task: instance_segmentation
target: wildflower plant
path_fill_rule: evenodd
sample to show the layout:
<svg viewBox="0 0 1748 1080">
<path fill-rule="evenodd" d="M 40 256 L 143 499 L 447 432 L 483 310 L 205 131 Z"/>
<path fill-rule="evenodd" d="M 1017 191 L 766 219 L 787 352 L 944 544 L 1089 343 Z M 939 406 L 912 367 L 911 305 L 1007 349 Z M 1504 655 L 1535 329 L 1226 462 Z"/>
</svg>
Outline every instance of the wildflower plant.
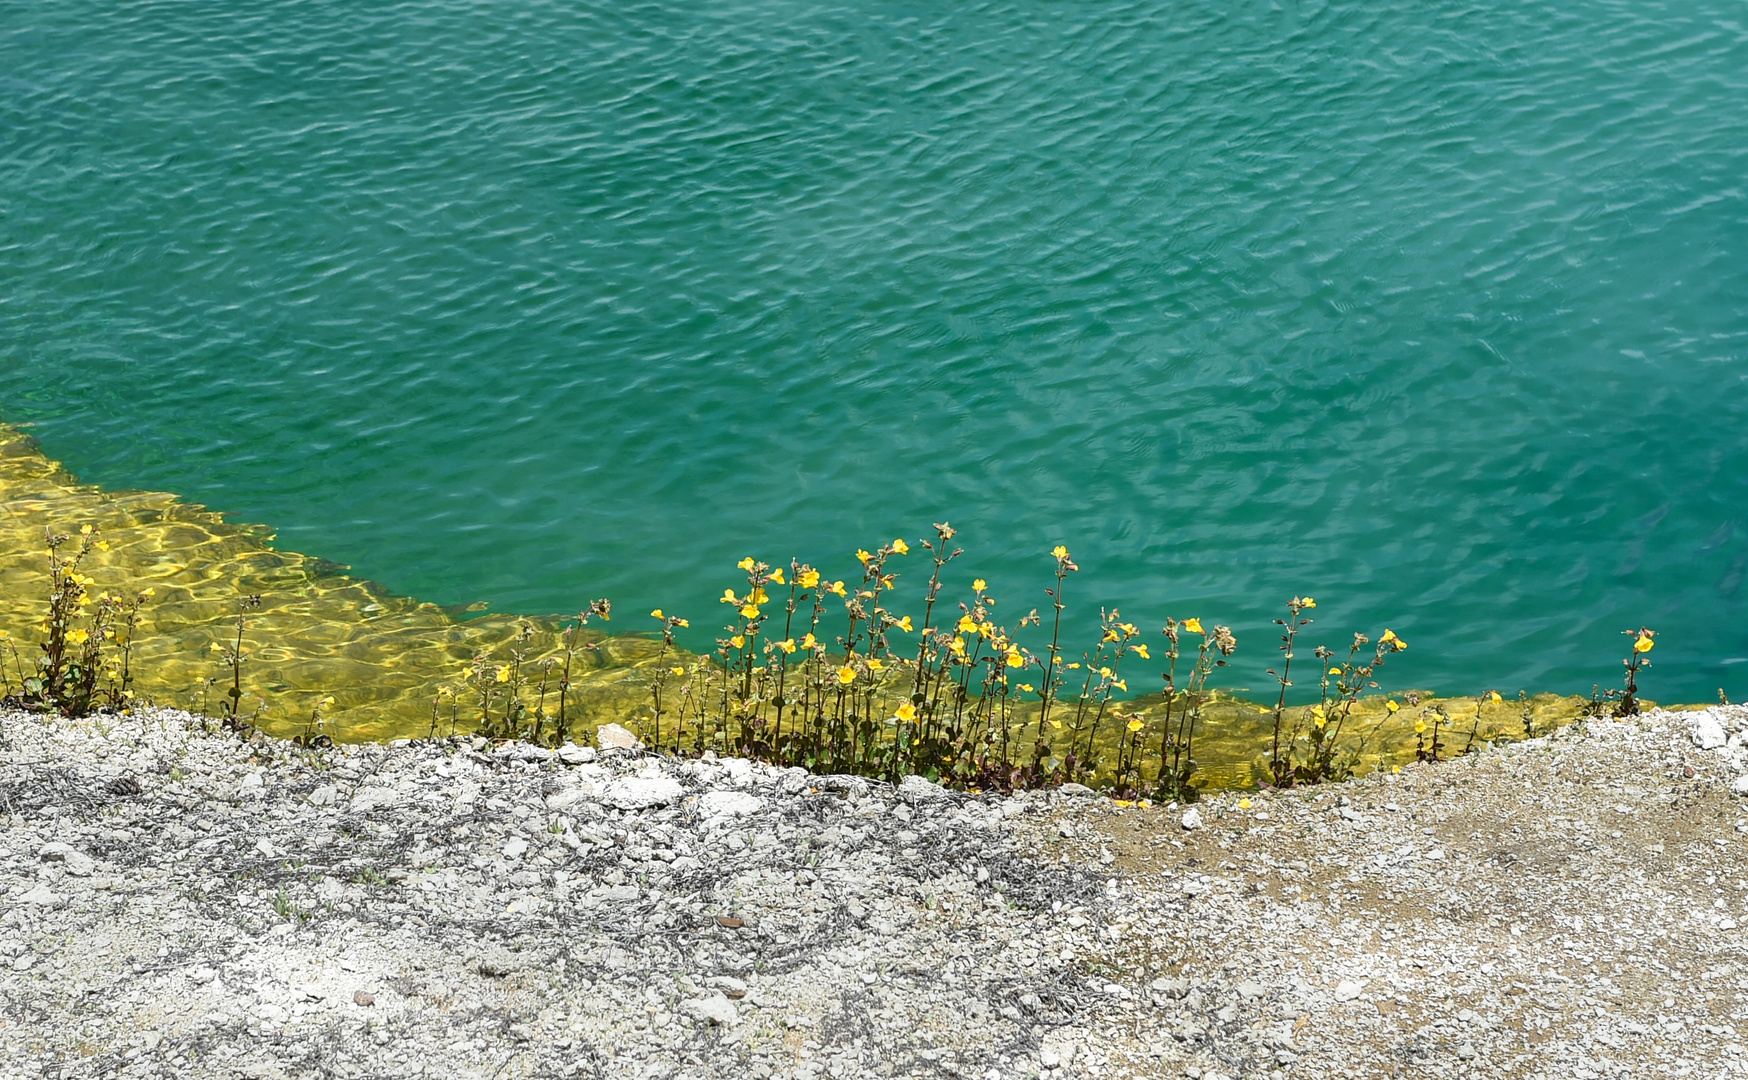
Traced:
<svg viewBox="0 0 1748 1080">
<path fill-rule="evenodd" d="M 1641 710 L 1638 694 L 1638 676 L 1641 671 L 1652 666 L 1647 656 L 1654 647 L 1656 632 L 1642 626 L 1636 631 L 1622 631 L 1623 635 L 1634 639 L 1629 656 L 1623 660 L 1625 686 L 1613 711 L 1616 717 L 1637 716 Z"/>
<path fill-rule="evenodd" d="M 150 587 L 130 595 L 96 589 L 97 581 L 80 569 L 93 551 L 107 551 L 109 546 L 95 526 L 82 525 L 77 536 L 45 530 L 49 591 L 46 615 L 40 623 L 41 646 L 28 671 L 10 634 L 0 633 L 0 640 L 13 660 L 11 674 L 0 665 L 0 697 L 25 707 L 51 710 L 68 717 L 83 717 L 100 708 L 124 708 L 133 698 L 132 648 L 142 606 L 152 594 Z M 17 674 L 17 690 L 13 689 L 11 676 Z"/>
</svg>

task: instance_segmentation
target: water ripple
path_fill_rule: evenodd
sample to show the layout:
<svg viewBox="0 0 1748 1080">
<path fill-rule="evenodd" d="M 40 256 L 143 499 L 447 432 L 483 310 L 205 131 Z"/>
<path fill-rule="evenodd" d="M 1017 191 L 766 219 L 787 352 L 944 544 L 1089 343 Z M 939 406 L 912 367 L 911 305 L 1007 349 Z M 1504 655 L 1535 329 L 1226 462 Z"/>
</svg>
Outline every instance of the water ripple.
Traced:
<svg viewBox="0 0 1748 1080">
<path fill-rule="evenodd" d="M 433 601 L 552 611 L 604 592 L 631 606 L 703 606 L 746 551 L 830 560 L 878 537 L 948 518 L 965 527 L 979 571 L 1030 608 L 1050 543 L 1071 542 L 1088 568 L 1078 593 L 1154 619 L 1188 605 L 1232 621 L 1261 656 L 1274 601 L 1316 588 L 1337 630 L 1390 626 L 1425 643 L 1402 678 L 1571 690 L 1608 677 L 1616 631 L 1653 617 L 1667 623 L 1656 677 L 1677 696 L 1707 699 L 1744 651 L 1743 534 L 1707 543 L 1748 501 L 1748 29 L 1722 0 L 1683 0 L 1657 8 L 1595 0 L 1557 10 L 1337 2 L 1272 10 L 1106 1 L 1069 10 L 1016 0 L 935 10 L 744 0 L 703 10 L 676 4 L 468 6 L 146 2 L 125 7 L 0 3 L 0 263 L 6 268 L 0 407 L 93 481 L 166 490 L 278 526 L 286 541 Z"/>
</svg>

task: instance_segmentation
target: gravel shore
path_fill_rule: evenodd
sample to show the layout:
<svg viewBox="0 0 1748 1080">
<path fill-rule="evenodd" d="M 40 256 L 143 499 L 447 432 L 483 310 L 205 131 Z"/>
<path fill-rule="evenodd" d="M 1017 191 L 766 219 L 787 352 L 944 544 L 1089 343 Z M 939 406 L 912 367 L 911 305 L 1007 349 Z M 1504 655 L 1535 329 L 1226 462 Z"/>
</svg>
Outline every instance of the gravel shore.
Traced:
<svg viewBox="0 0 1748 1080">
<path fill-rule="evenodd" d="M 318 749 L 208 734 L 199 719 L 170 709 L 70 722 L 0 712 L 0 1075 L 7 1077 L 1200 1077 L 1748 1077 L 1748 707 L 1583 724 L 1553 736 L 1342 785 L 1271 795 L 1209 797 L 1193 809 L 1123 807 L 1081 789 L 998 798 L 949 792 L 916 778 L 896 787 L 733 760 L 673 761 L 628 751 L 456 742 Z"/>
</svg>

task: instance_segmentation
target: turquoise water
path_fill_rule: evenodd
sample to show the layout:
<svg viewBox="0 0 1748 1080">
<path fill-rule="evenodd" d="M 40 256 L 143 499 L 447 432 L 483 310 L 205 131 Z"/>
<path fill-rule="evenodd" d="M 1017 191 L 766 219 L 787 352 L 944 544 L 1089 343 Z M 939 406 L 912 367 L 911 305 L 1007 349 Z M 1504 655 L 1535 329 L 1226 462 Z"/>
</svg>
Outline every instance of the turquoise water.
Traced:
<svg viewBox="0 0 1748 1080">
<path fill-rule="evenodd" d="M 1415 647 L 1390 665 L 1391 685 L 1578 691 L 1615 679 L 1625 628 L 1662 630 L 1647 693 L 1666 700 L 1748 695 L 1748 29 L 1739 3 L 1424 4 L 848 4 L 165 2 L 2 3 L 0 41 L 0 417 L 29 429 L 87 481 L 177 491 L 424 600 L 542 613 L 606 595 L 633 616 L 658 605 L 708 626 L 738 558 L 801 556 L 848 577 L 854 549 L 950 519 L 969 548 L 961 577 L 986 576 L 1012 618 L 1044 600 L 1050 545 L 1067 543 L 1083 564 L 1069 600 L 1113 604 L 1146 626 L 1168 614 L 1231 622 L 1242 644 L 1229 686 L 1266 686 L 1276 606 L 1295 592 L 1315 594 L 1326 641 L 1391 626 Z"/>
</svg>

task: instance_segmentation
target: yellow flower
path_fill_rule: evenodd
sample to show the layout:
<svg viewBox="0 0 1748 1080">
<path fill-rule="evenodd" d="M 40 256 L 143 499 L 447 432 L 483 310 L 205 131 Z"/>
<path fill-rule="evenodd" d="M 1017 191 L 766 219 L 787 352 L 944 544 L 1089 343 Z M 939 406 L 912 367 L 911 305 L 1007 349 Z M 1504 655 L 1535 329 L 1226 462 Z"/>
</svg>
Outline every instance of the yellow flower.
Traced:
<svg viewBox="0 0 1748 1080">
<path fill-rule="evenodd" d="M 895 539 L 891 545 L 892 550 L 901 555 L 907 555 L 909 551 L 908 544 L 902 539 Z"/>
<path fill-rule="evenodd" d="M 1406 642 L 1401 639 L 1391 630 L 1387 627 L 1380 638 L 1380 645 L 1387 645 L 1392 646 L 1395 651 L 1405 650 L 1407 646 Z"/>
<path fill-rule="evenodd" d="M 512 672 L 509 665 L 503 665 L 497 671 L 495 680 L 501 683 L 506 683 L 510 681 Z"/>
<path fill-rule="evenodd" d="M 1490 691 L 1488 696 L 1491 703 L 1500 703 L 1502 700 L 1501 695 L 1499 695 L 1497 691 Z"/>
<path fill-rule="evenodd" d="M 689 621 L 682 618 L 677 618 L 672 621 L 678 627 L 685 628 L 689 628 Z"/>
<path fill-rule="evenodd" d="M 738 604 L 739 602 L 732 589 L 725 589 L 724 593 L 719 602 L 730 604 Z"/>
<path fill-rule="evenodd" d="M 71 642 L 76 645 L 85 643 L 89 637 L 88 631 L 81 629 L 77 629 L 70 632 L 68 637 Z"/>
<path fill-rule="evenodd" d="M 820 578 L 820 573 L 816 570 L 810 568 L 801 572 L 798 578 L 798 583 L 801 588 L 808 589 L 814 588 L 819 584 Z"/>
<path fill-rule="evenodd" d="M 1183 628 L 1188 632 L 1199 634 L 1205 634 L 1202 625 L 1198 618 L 1192 618 L 1184 621 Z"/>
<path fill-rule="evenodd" d="M 996 629 L 993 623 L 986 620 L 978 625 L 977 629 L 980 635 L 986 638 L 995 637 Z"/>
<path fill-rule="evenodd" d="M 883 661 L 876 658 L 870 658 L 867 662 L 869 668 L 873 671 L 877 672 L 883 670 L 884 666 Z"/>
<path fill-rule="evenodd" d="M 1142 643 L 1132 647 L 1132 651 L 1143 659 L 1150 659 L 1150 655 L 1146 644 Z"/>
<path fill-rule="evenodd" d="M 827 590 L 840 596 L 845 596 L 845 585 L 842 579 L 831 583 Z"/>
<path fill-rule="evenodd" d="M 82 536 L 87 536 L 91 534 L 93 530 L 90 524 L 81 525 L 80 532 Z"/>
<path fill-rule="evenodd" d="M 1067 668 L 1072 670 L 1075 669 L 1079 669 L 1081 666 L 1080 662 L 1072 662 L 1067 665 Z"/>
<path fill-rule="evenodd" d="M 786 639 L 776 643 L 777 647 L 781 649 L 786 654 L 792 654 L 796 651 L 797 645 L 793 639 Z"/>
<path fill-rule="evenodd" d="M 653 618 L 660 620 L 664 618 L 664 613 L 662 609 L 658 608 L 651 611 L 650 616 Z"/>
<path fill-rule="evenodd" d="M 1052 719 L 1050 723 L 1053 729 L 1060 730 L 1062 727 L 1062 721 L 1059 719 Z"/>
<path fill-rule="evenodd" d="M 99 550 L 107 552 L 111 548 L 107 541 L 99 540 L 96 545 Z"/>
<path fill-rule="evenodd" d="M 1301 599 L 1301 607 L 1307 609 L 1315 608 L 1317 605 L 1312 597 L 1307 596 Z"/>
<path fill-rule="evenodd" d="M 1251 801 L 1246 797 L 1241 799 L 1237 805 L 1239 809 L 1250 809 L 1252 805 Z"/>
<path fill-rule="evenodd" d="M 961 658 L 965 657 L 966 653 L 966 646 L 964 638 L 960 637 L 955 637 L 951 643 L 950 648 L 954 655 Z"/>
<path fill-rule="evenodd" d="M 814 648 L 817 644 L 817 640 L 813 634 L 809 631 L 804 637 L 801 643 L 801 647 L 808 649 Z"/>
<path fill-rule="evenodd" d="M 223 652 L 225 648 L 220 644 L 215 642 L 210 645 L 210 650 L 218 652 Z"/>
<path fill-rule="evenodd" d="M 1066 546 L 1059 544 L 1053 548 L 1052 555 L 1058 559 L 1065 559 L 1069 557 L 1069 552 Z"/>
<path fill-rule="evenodd" d="M 1341 675 L 1343 672 L 1343 668 L 1338 665 L 1328 668 L 1328 674 L 1333 675 Z"/>
<path fill-rule="evenodd" d="M 745 643 L 745 639 L 743 635 L 738 635 L 731 636 L 730 642 L 734 649 L 740 649 L 744 647 Z"/>
<path fill-rule="evenodd" d="M 1025 662 L 1025 658 L 1021 652 L 1017 650 L 1010 650 L 1005 657 L 1005 662 L 1008 667 L 1015 667 L 1022 666 Z"/>
<path fill-rule="evenodd" d="M 140 595 L 143 597 L 149 597 L 155 595 L 155 588 L 147 587 L 141 591 Z"/>
<path fill-rule="evenodd" d="M 779 585 L 784 584 L 783 570 L 780 567 L 771 571 L 768 580 Z"/>
<path fill-rule="evenodd" d="M 758 604 L 762 605 L 769 602 L 769 596 L 761 586 L 752 590 L 747 599 L 747 603 Z"/>
<path fill-rule="evenodd" d="M 335 702 L 334 697 L 330 695 L 323 697 L 318 703 L 320 707 L 331 707 Z"/>
<path fill-rule="evenodd" d="M 1128 688 L 1125 680 L 1121 679 L 1113 680 L 1113 685 L 1117 687 L 1120 690 L 1126 692 Z"/>
<path fill-rule="evenodd" d="M 1417 720 L 1415 724 L 1415 730 L 1417 734 L 1425 733 L 1426 728 L 1425 720 Z"/>
<path fill-rule="evenodd" d="M 1138 717 L 1130 720 L 1126 726 L 1131 733 L 1140 731 L 1144 726 L 1144 722 Z"/>
<path fill-rule="evenodd" d="M 871 553 L 864 549 L 858 549 L 856 556 L 861 563 L 867 565 L 873 557 Z"/>
<path fill-rule="evenodd" d="M 975 592 L 983 592 L 987 587 L 987 583 L 985 579 L 978 578 L 973 581 L 973 588 Z"/>
<path fill-rule="evenodd" d="M 680 666 L 675 666 L 670 669 L 672 675 L 679 676 L 684 674 L 684 668 Z"/>
<path fill-rule="evenodd" d="M 1401 709 L 1399 703 L 1392 699 L 1387 701 L 1386 707 L 1389 712 L 1393 714 Z"/>
<path fill-rule="evenodd" d="M 737 563 L 737 568 L 751 573 L 755 565 L 755 561 L 749 556 Z"/>
<path fill-rule="evenodd" d="M 742 617 L 750 620 L 758 618 L 760 614 L 760 608 L 756 605 L 752 604 L 748 604 L 740 608 L 739 613 Z"/>
<path fill-rule="evenodd" d="M 916 712 L 914 705 L 909 702 L 900 704 L 895 713 L 896 719 L 907 722 L 915 720 Z"/>
<path fill-rule="evenodd" d="M 958 622 L 957 627 L 958 631 L 962 633 L 971 633 L 977 631 L 978 623 L 968 614 L 963 616 Z"/>
<path fill-rule="evenodd" d="M 838 670 L 838 677 L 841 684 L 848 684 L 853 682 L 856 677 L 856 672 L 853 666 L 846 664 Z"/>
<path fill-rule="evenodd" d="M 1098 674 L 1102 677 L 1109 678 L 1113 675 L 1113 671 L 1108 667 L 1100 667 L 1098 670 Z"/>
<path fill-rule="evenodd" d="M 1636 640 L 1633 647 L 1635 652 L 1640 654 L 1647 653 L 1655 646 L 1650 632 L 1646 632 Z"/>
<path fill-rule="evenodd" d="M 1023 683 L 1018 686 L 1019 690 L 1029 693 L 1034 692 L 1035 688 L 1030 684 Z"/>
<path fill-rule="evenodd" d="M 913 632 L 912 620 L 910 616 L 906 615 L 893 625 L 906 632 Z"/>
</svg>

